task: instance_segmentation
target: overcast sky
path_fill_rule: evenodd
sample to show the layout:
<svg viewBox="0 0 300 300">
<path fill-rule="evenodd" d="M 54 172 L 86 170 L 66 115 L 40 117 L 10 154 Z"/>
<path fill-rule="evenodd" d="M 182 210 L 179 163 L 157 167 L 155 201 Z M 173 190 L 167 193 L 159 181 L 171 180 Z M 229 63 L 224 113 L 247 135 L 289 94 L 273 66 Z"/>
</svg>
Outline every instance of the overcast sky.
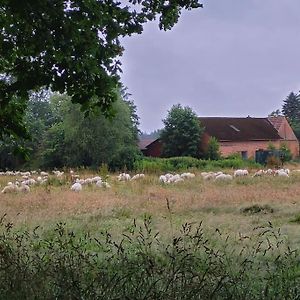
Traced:
<svg viewBox="0 0 300 300">
<path fill-rule="evenodd" d="M 190 106 L 200 116 L 243 116 L 263 117 L 268 115 L 271 111 L 281 108 L 282 102 L 291 91 L 298 92 L 300 87 L 300 0 L 203 0 L 204 8 L 183 13 L 178 23 L 171 31 L 165 32 L 158 29 L 157 23 L 146 24 L 143 34 L 126 38 L 123 42 L 125 52 L 122 58 L 123 68 L 122 81 L 128 88 L 138 108 L 138 113 L 141 119 L 141 130 L 149 132 L 163 127 L 162 121 L 173 104 L 179 103 Z"/>
</svg>

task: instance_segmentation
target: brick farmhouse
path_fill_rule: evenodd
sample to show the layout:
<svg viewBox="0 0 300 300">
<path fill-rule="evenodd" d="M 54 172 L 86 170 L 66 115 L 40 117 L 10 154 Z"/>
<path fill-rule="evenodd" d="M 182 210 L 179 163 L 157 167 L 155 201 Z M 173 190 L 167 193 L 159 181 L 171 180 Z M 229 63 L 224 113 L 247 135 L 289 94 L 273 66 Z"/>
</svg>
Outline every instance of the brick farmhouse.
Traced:
<svg viewBox="0 0 300 300">
<path fill-rule="evenodd" d="M 293 131 L 285 117 L 281 116 L 277 117 L 261 118 L 255 118 L 249 117 L 243 118 L 221 117 L 200 117 L 199 120 L 201 124 L 205 129 L 201 142 L 201 150 L 205 152 L 210 137 L 215 137 L 219 142 L 221 155 L 225 157 L 235 153 L 240 153 L 243 158 L 254 158 L 257 150 L 266 150 L 271 143 L 278 149 L 282 143 L 285 143 L 291 151 L 293 157 L 299 157 L 299 143 Z M 144 155 L 154 157 L 161 157 L 162 145 L 160 139 L 153 139 L 140 141 L 140 148 Z"/>
</svg>

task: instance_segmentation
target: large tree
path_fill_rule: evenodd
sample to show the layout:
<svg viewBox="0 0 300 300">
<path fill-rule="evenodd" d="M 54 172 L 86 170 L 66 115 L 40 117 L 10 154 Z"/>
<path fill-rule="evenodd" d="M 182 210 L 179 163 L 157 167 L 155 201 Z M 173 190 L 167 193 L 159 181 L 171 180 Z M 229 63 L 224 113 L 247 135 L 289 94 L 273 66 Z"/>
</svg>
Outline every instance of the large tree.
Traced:
<svg viewBox="0 0 300 300">
<path fill-rule="evenodd" d="M 286 117 L 294 132 L 298 139 L 300 139 L 300 95 L 293 92 L 291 92 L 283 102 L 282 108 L 282 112 L 285 117 Z"/>
<path fill-rule="evenodd" d="M 296 123 L 300 122 L 300 97 L 299 95 L 294 93 L 295 92 L 291 92 L 283 102 L 282 109 L 282 111 L 284 115 L 288 119 L 290 123 Z"/>
<path fill-rule="evenodd" d="M 113 0 L 0 0 L 0 132 L 0 140 L 6 134 L 13 134 L 17 136 L 26 136 L 25 128 L 22 118 L 25 112 L 30 93 L 44 88 L 67 94 L 72 97 L 72 102 L 81 104 L 84 110 L 92 110 L 99 107 L 105 115 L 110 115 L 113 102 L 118 98 L 116 89 L 119 79 L 118 73 L 121 69 L 119 59 L 124 50 L 120 42 L 120 37 L 129 36 L 136 33 L 141 33 L 146 22 L 153 20 L 159 15 L 159 29 L 169 30 L 177 22 L 182 10 L 197 8 L 203 6 L 196 0 L 151 0 L 147 1 L 137 0 L 118 1 Z"/>
<path fill-rule="evenodd" d="M 161 133 L 161 138 L 163 146 L 162 153 L 164 157 L 181 156 L 186 156 L 199 157 L 199 149 L 200 141 L 203 130 L 196 114 L 189 106 L 183 107 L 179 104 L 172 106 L 167 116 L 163 121 L 165 126 Z"/>
</svg>

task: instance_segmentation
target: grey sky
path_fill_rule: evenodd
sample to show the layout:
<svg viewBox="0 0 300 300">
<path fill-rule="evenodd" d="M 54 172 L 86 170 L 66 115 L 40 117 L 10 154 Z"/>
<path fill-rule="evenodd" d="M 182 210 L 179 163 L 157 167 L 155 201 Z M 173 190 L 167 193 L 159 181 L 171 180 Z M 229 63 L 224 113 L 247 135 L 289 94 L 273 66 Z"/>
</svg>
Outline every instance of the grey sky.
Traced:
<svg viewBox="0 0 300 300">
<path fill-rule="evenodd" d="M 298 92 L 300 87 L 300 0 L 208 0 L 203 2 L 205 8 L 183 13 L 179 23 L 170 31 L 166 32 L 158 30 L 157 23 L 146 24 L 143 34 L 130 37 L 124 41 L 125 52 L 122 59 L 123 65 L 123 72 L 122 79 L 132 95 L 138 108 L 138 113 L 141 119 L 141 129 L 148 132 L 163 126 L 161 121 L 166 115 L 172 105 L 178 103 L 191 106 L 199 116 L 252 116 L 262 117 L 274 110 L 281 107 L 282 101 L 291 91 Z"/>
</svg>

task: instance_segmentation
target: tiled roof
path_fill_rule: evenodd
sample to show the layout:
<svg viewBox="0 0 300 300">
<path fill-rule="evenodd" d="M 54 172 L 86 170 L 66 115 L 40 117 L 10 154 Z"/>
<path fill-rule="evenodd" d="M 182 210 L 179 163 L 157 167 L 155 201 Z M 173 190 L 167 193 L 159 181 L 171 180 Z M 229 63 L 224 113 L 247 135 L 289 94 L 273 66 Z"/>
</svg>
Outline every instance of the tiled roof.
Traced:
<svg viewBox="0 0 300 300">
<path fill-rule="evenodd" d="M 147 146 L 156 140 L 156 139 L 151 138 L 153 139 L 145 138 L 147 139 L 143 139 L 139 140 L 139 141 L 138 145 L 140 150 L 145 150 Z"/>
<path fill-rule="evenodd" d="M 268 120 L 268 118 L 253 118 L 249 117 L 245 118 L 219 117 L 200 117 L 199 119 L 201 123 L 205 128 L 205 131 L 208 135 L 216 137 L 220 141 L 250 141 L 273 140 L 277 140 L 281 139 L 277 131 Z"/>
<path fill-rule="evenodd" d="M 270 120 L 268 121 L 270 121 L 277 131 L 278 131 L 285 120 L 285 117 L 283 116 L 276 116 L 276 117 L 271 116 L 267 118 Z"/>
</svg>

